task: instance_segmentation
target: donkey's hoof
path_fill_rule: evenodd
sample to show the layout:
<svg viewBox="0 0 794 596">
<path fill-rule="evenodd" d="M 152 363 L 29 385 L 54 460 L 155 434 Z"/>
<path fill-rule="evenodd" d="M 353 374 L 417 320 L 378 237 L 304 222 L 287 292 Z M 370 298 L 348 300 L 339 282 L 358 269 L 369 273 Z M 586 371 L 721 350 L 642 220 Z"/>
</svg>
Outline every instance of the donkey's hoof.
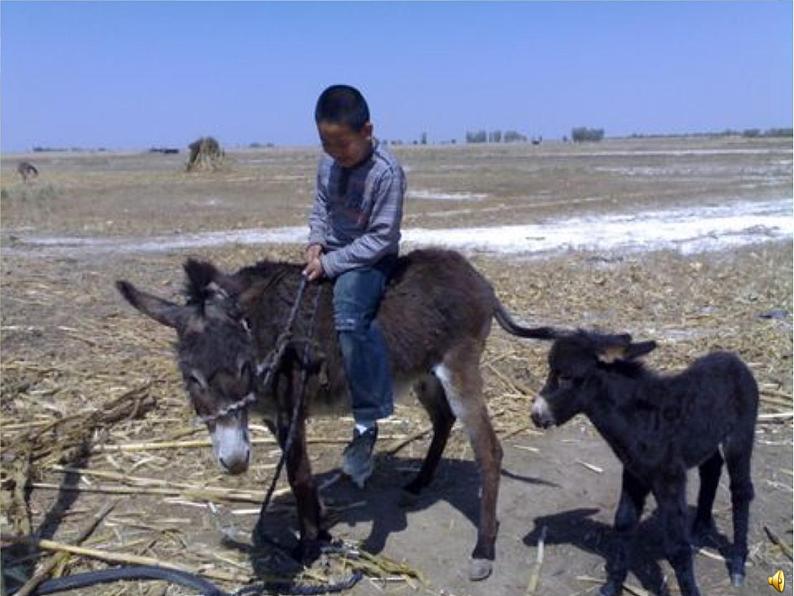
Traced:
<svg viewBox="0 0 794 596">
<path fill-rule="evenodd" d="M 619 596 L 622 592 L 622 584 L 618 584 L 614 581 L 609 581 L 601 587 L 599 591 L 599 596 Z"/>
<path fill-rule="evenodd" d="M 705 521 L 695 520 L 692 527 L 690 541 L 693 547 L 698 547 L 711 545 L 715 545 L 714 537 L 716 530 L 713 520 Z"/>
<path fill-rule="evenodd" d="M 743 585 L 745 578 L 745 573 L 731 573 L 731 580 L 732 586 L 736 587 L 740 587 Z"/>
<path fill-rule="evenodd" d="M 323 548 L 331 542 L 332 538 L 330 534 L 326 531 L 322 530 L 316 539 L 302 539 L 297 546 L 293 549 L 292 554 L 293 558 L 304 565 L 308 566 L 318 559 L 322 553 Z"/>
<path fill-rule="evenodd" d="M 491 575 L 493 566 L 493 561 L 486 559 L 480 559 L 474 558 L 470 560 L 469 571 L 469 577 L 470 581 L 480 581 L 485 579 Z"/>
</svg>

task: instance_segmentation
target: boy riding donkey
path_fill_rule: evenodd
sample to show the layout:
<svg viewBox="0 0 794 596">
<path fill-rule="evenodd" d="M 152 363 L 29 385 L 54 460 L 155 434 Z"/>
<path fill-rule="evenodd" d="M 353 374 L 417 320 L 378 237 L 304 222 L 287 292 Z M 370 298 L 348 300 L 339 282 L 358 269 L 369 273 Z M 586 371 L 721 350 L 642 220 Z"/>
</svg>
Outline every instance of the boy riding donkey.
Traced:
<svg viewBox="0 0 794 596">
<path fill-rule="evenodd" d="M 334 280 L 333 304 L 335 325 L 342 354 L 355 423 L 353 438 L 344 451 L 342 470 L 361 488 L 374 470 L 373 451 L 378 432 L 377 420 L 393 413 L 393 390 L 387 348 L 375 317 L 391 270 L 397 258 L 406 181 L 401 165 L 373 136 L 373 126 L 366 101 L 357 89 L 344 85 L 334 85 L 324 90 L 317 101 L 315 119 L 325 155 L 318 166 L 316 196 L 309 220 L 310 230 L 304 274 L 311 282 L 326 277 Z"/>
</svg>

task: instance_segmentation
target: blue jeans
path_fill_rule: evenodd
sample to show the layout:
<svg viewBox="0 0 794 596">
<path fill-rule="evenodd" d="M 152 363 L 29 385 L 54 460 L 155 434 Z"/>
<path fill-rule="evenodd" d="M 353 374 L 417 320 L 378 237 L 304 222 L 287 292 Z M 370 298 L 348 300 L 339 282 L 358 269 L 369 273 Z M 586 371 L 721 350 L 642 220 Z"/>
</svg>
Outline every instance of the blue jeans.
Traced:
<svg viewBox="0 0 794 596">
<path fill-rule="evenodd" d="M 387 417 L 393 413 L 393 390 L 387 346 L 379 326 L 374 319 L 391 269 L 396 259 L 392 256 L 387 256 L 373 266 L 351 270 L 340 275 L 335 279 L 333 300 L 335 327 L 337 332 L 352 402 L 353 415 L 356 423 L 370 425 L 378 419 Z"/>
</svg>

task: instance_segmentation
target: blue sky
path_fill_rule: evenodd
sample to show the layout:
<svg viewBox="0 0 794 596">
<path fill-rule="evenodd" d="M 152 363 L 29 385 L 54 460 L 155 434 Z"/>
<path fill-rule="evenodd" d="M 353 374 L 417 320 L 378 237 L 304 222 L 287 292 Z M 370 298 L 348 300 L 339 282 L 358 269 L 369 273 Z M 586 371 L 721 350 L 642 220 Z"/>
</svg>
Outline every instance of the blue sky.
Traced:
<svg viewBox="0 0 794 596">
<path fill-rule="evenodd" d="M 213 134 L 225 145 L 272 142 L 279 144 L 316 144 L 312 112 L 317 95 L 329 84 L 343 82 L 358 86 L 368 99 L 378 137 L 411 140 L 426 131 L 430 140 L 461 139 L 468 129 L 515 129 L 529 135 L 559 137 L 580 125 L 603 128 L 612 135 L 792 126 L 792 2 L 637 2 L 420 3 L 98 2 L 84 3 L 0 2 L 0 144 L 4 151 L 26 150 L 35 145 L 128 148 L 171 145 L 183 147 L 199 135 Z"/>
</svg>

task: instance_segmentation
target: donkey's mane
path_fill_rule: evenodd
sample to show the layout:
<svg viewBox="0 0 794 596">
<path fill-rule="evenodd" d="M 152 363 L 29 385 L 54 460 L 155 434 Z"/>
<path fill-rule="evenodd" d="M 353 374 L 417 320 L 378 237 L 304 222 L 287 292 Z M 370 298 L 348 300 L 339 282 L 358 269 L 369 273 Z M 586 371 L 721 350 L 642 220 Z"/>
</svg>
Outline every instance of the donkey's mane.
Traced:
<svg viewBox="0 0 794 596">
<path fill-rule="evenodd" d="M 299 270 L 302 266 L 298 263 L 282 261 L 272 261 L 264 259 L 253 265 L 244 267 L 237 272 L 238 276 L 259 280 L 271 278 L 275 275 L 279 277 Z"/>
<path fill-rule="evenodd" d="M 636 360 L 617 359 L 613 362 L 608 364 L 602 362 L 601 367 L 610 372 L 613 372 L 626 377 L 634 379 L 637 379 L 648 376 L 653 376 L 653 372 L 649 370 L 643 362 Z"/>
</svg>

